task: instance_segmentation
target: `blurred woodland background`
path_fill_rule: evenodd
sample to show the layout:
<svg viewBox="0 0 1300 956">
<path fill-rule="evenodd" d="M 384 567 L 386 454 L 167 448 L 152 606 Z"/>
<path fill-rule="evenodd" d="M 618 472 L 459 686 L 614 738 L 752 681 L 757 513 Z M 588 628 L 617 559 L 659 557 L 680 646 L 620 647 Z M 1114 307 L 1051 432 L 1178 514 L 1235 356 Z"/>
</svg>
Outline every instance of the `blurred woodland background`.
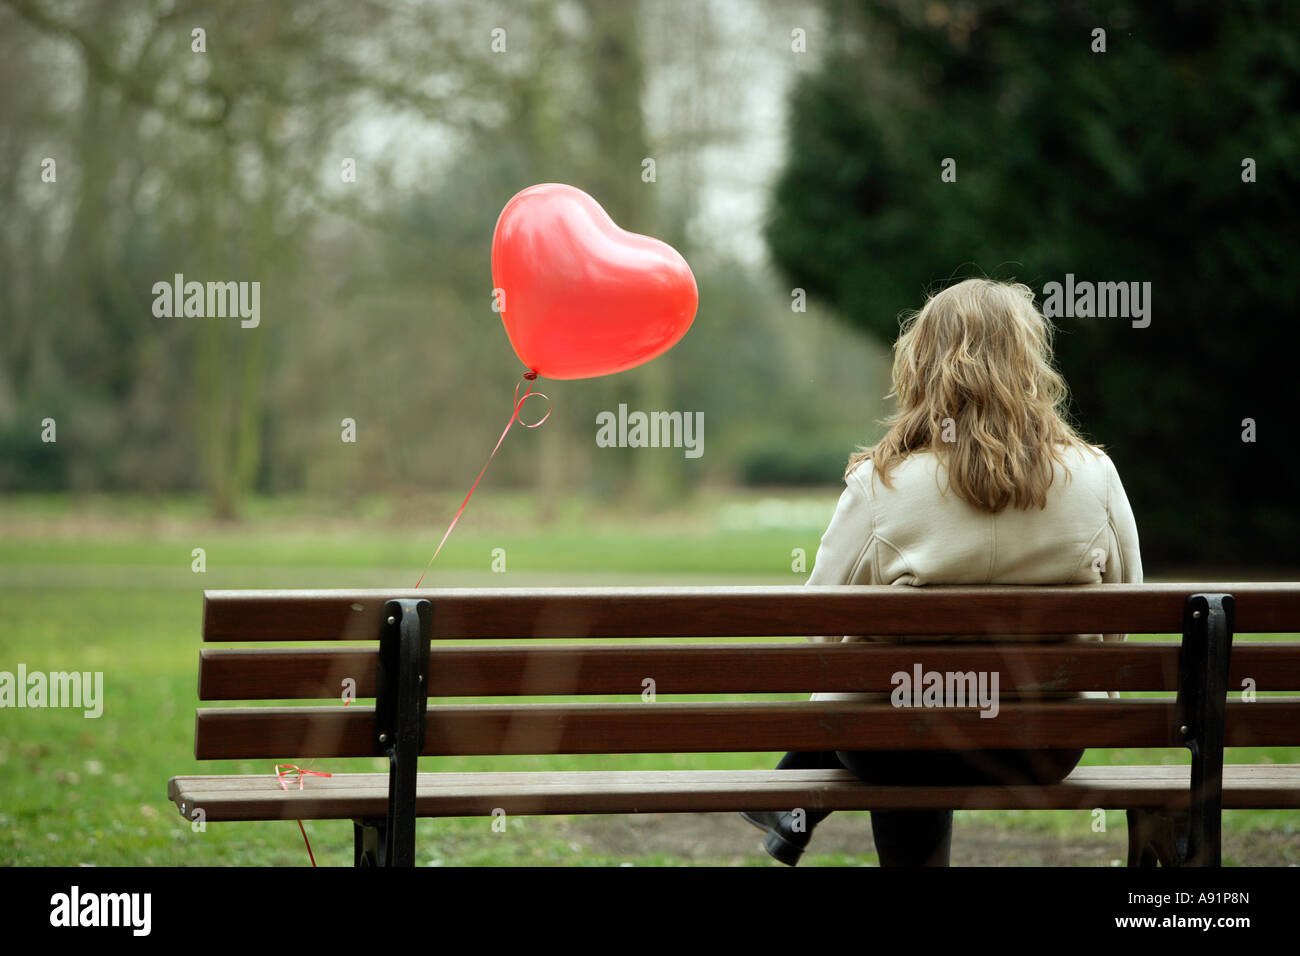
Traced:
<svg viewBox="0 0 1300 956">
<path fill-rule="evenodd" d="M 1231 3 L 698 0 L 147 2 L 0 0 L 0 492 L 204 494 L 215 517 L 238 519 L 249 496 L 313 495 L 345 512 L 365 493 L 464 492 L 505 421 L 519 366 L 491 304 L 490 241 L 497 214 L 514 192 L 535 182 L 566 181 L 591 193 L 622 227 L 672 242 L 693 266 L 701 292 L 696 325 L 676 349 L 639 370 L 597 380 L 543 384 L 556 412 L 540 430 L 513 434 L 490 470 L 491 482 L 530 493 L 540 522 L 574 493 L 650 514 L 707 488 L 819 486 L 832 497 L 849 452 L 879 436 L 898 317 L 952 278 L 984 274 L 1042 286 L 1065 278 L 1152 282 L 1152 325 L 1136 330 L 1124 318 L 1060 319 L 1057 346 L 1083 432 L 1110 448 L 1135 506 L 1147 563 L 1295 565 L 1297 535 L 1296 227 L 1300 190 L 1300 6 L 1264 0 Z M 625 402 L 632 409 L 704 411 L 705 455 L 596 448 L 595 414 Z M 200 281 L 260 281 L 262 322 L 153 317 L 153 285 L 178 273 Z M 340 441 L 341 419 L 357 421 L 357 444 Z M 941 160 L 956 159 L 956 182 L 941 181 Z M 57 421 L 57 443 L 41 441 L 44 419 Z"/>
</svg>

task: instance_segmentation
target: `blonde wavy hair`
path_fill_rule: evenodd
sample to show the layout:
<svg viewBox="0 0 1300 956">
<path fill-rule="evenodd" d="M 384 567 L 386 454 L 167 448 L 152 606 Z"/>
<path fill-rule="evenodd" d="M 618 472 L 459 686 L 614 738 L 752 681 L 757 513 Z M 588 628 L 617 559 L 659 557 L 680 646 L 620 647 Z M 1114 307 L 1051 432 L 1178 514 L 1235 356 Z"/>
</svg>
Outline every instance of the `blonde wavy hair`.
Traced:
<svg viewBox="0 0 1300 956">
<path fill-rule="evenodd" d="M 920 310 L 905 319 L 894 352 L 892 397 L 898 398 L 897 411 L 883 422 L 888 432 L 874 447 L 860 449 L 850 457 L 845 475 L 868 459 L 884 485 L 891 488 L 890 470 L 913 452 L 930 451 L 945 465 L 950 489 L 960 498 L 985 511 L 997 513 L 1010 504 L 1018 508 L 1045 507 L 1058 463 L 1069 478 L 1063 454 L 1068 447 L 1092 449 L 1067 421 L 1068 389 L 1052 358 L 1052 326 L 1035 305 L 1033 291 L 1023 284 L 970 278 L 933 295 Z"/>
</svg>

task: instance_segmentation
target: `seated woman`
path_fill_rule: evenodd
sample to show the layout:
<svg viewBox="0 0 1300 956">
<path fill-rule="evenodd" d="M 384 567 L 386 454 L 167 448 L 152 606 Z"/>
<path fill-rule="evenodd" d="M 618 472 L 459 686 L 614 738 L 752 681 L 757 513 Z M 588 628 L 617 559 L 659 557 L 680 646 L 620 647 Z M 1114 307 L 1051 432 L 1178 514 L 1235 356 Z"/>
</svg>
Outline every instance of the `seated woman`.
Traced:
<svg viewBox="0 0 1300 956">
<path fill-rule="evenodd" d="M 1067 387 L 1053 364 L 1050 325 L 1034 304 L 1032 291 L 1024 285 L 971 278 L 937 293 L 905 323 L 895 347 L 893 390 L 898 406 L 880 443 L 849 458 L 845 488 L 818 552 L 809 585 L 1061 585 L 1143 581 L 1136 524 L 1115 466 L 1100 448 L 1085 443 L 1066 420 Z M 778 769 L 847 768 L 864 781 L 881 784 L 1059 783 L 1081 759 L 1083 750 L 956 751 L 787 753 Z M 882 866 L 948 866 L 953 811 L 872 811 L 872 832 Z M 752 812 L 741 815 L 768 833 L 763 845 L 774 858 L 794 866 L 810 839 L 813 827 L 829 813 Z M 813 699 L 885 699 L 886 695 L 818 694 Z M 1080 635 L 1081 639 L 1123 640 L 1125 635 Z M 812 640 L 885 640 L 865 635 Z"/>
</svg>

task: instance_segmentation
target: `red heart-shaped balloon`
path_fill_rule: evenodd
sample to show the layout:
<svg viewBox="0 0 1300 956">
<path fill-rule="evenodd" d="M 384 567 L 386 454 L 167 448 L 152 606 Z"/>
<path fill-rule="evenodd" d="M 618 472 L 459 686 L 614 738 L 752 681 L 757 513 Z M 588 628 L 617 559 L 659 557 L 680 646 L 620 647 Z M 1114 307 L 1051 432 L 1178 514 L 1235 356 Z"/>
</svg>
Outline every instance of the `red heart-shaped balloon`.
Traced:
<svg viewBox="0 0 1300 956">
<path fill-rule="evenodd" d="M 521 361 L 540 376 L 553 379 L 578 379 L 614 373 L 641 365 L 668 350 L 684 336 L 693 321 L 699 300 L 696 284 L 688 264 L 676 250 L 657 239 L 621 230 L 589 194 L 564 184 L 540 184 L 519 192 L 505 206 L 496 225 L 492 249 L 492 275 L 507 336 Z"/>
</svg>

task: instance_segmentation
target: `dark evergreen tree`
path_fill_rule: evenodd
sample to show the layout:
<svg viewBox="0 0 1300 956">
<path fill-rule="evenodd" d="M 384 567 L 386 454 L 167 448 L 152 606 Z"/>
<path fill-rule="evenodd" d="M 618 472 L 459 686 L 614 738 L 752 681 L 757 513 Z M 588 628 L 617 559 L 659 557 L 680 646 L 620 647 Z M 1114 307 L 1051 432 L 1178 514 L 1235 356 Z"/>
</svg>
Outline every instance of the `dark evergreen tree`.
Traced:
<svg viewBox="0 0 1300 956">
<path fill-rule="evenodd" d="M 832 51 L 796 87 L 790 105 L 788 160 L 775 189 L 767 235 L 774 258 L 791 283 L 831 304 L 845 320 L 886 342 L 896 338 L 898 316 L 954 277 L 1018 278 L 1039 292 L 1052 280 L 1150 281 L 1151 326 L 1137 329 L 1125 318 L 1058 318 L 1057 356 L 1074 392 L 1076 417 L 1085 434 L 1111 450 L 1134 505 L 1149 566 L 1297 562 L 1300 513 L 1296 500 L 1300 406 L 1294 391 L 1297 351 L 1296 220 L 1300 196 L 1300 6 L 1263 0 L 1217 5 L 1190 3 L 922 2 L 828 2 Z M 956 182 L 941 181 L 941 163 L 955 159 Z M 1243 442 L 1243 419 L 1254 419 L 1257 441 Z M 1246 159 L 1254 160 L 1256 182 L 1242 181 Z"/>
</svg>

